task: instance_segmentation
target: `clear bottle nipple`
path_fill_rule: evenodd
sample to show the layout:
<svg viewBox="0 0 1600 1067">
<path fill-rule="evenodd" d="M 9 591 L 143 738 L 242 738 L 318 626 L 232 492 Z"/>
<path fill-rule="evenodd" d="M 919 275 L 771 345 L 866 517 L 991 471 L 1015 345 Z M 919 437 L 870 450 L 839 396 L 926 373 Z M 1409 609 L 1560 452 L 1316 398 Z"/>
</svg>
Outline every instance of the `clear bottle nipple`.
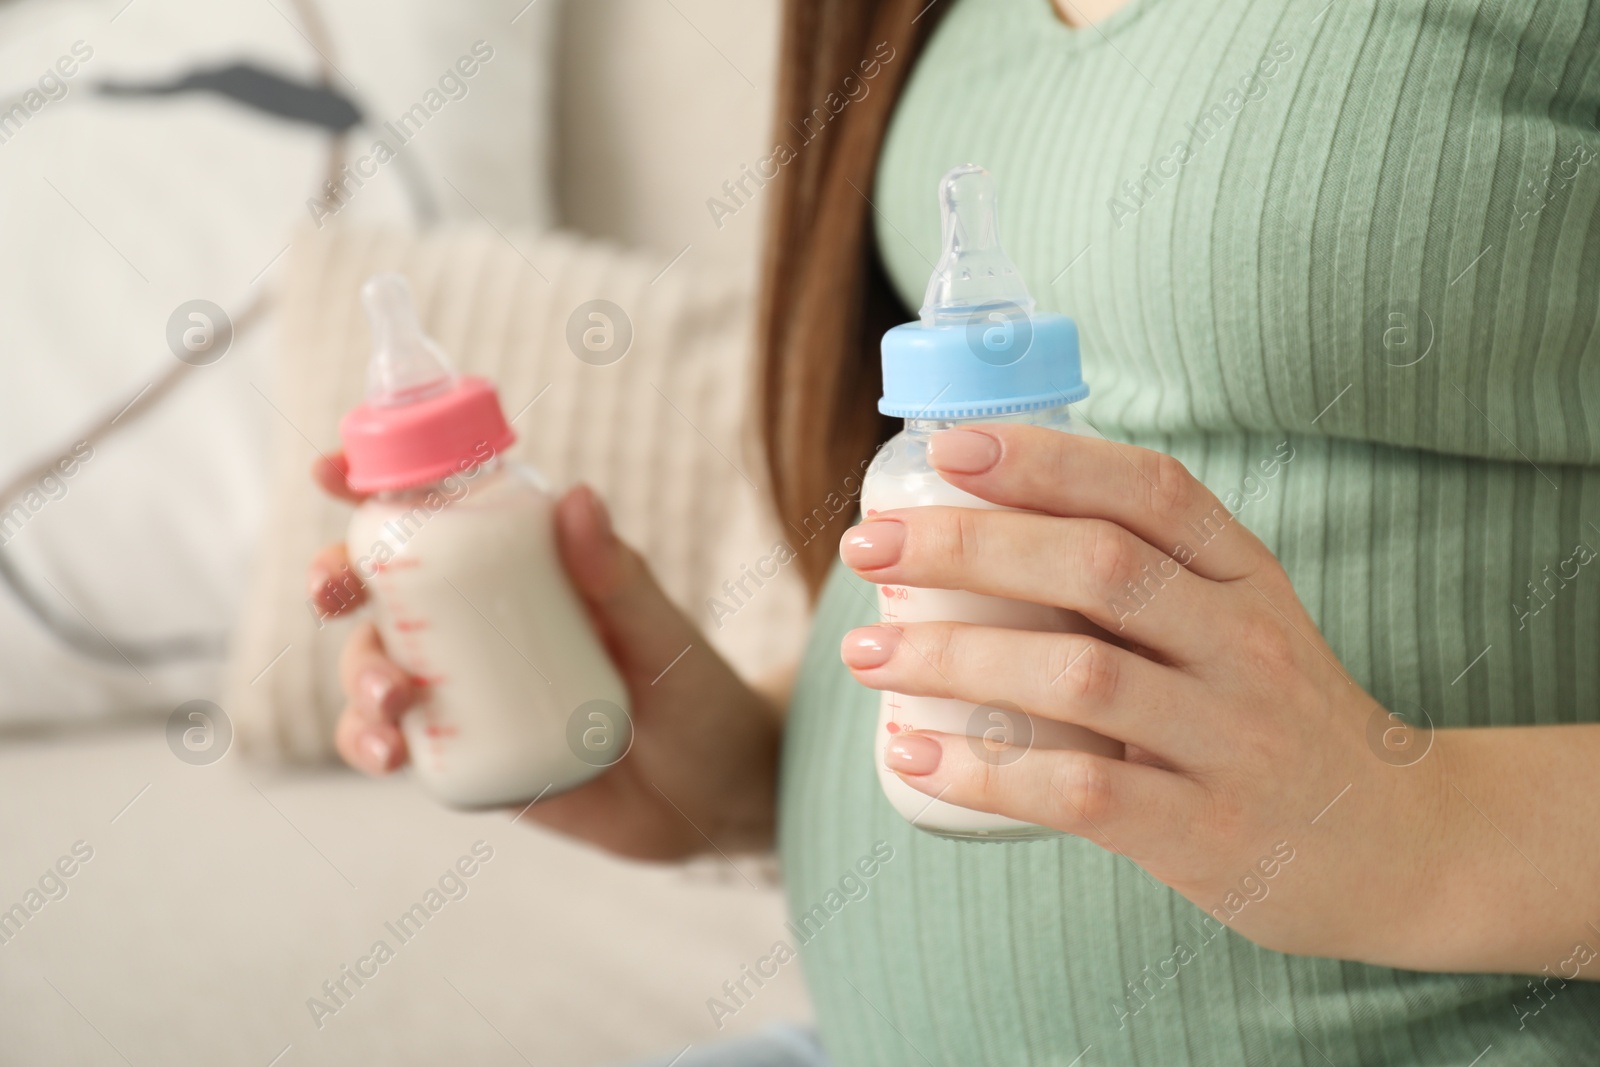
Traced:
<svg viewBox="0 0 1600 1067">
<path fill-rule="evenodd" d="M 368 405 L 379 408 L 403 406 L 449 391 L 456 383 L 456 376 L 442 350 L 421 329 L 408 282 L 401 274 L 390 273 L 371 276 L 363 285 L 361 298 L 371 328 L 373 347 L 368 369 L 366 398 Z"/>
<path fill-rule="evenodd" d="M 939 185 L 942 220 L 942 253 L 928 284 L 919 317 L 925 327 L 966 325 L 987 309 L 1004 308 L 1031 317 L 1035 304 L 1018 270 L 1000 246 L 996 192 L 992 176 L 981 166 L 965 163 L 948 171 Z"/>
</svg>

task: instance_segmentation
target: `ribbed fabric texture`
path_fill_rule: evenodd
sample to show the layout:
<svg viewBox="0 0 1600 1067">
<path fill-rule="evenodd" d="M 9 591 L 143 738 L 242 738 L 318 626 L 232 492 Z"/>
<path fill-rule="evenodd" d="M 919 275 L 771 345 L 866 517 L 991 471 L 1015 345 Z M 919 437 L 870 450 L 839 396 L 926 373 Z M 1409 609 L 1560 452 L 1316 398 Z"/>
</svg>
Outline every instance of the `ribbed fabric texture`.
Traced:
<svg viewBox="0 0 1600 1067">
<path fill-rule="evenodd" d="M 1092 395 L 1080 412 L 1105 435 L 1173 453 L 1216 492 L 1240 491 L 1239 517 L 1281 558 L 1306 605 L 1354 678 L 1388 708 L 1424 712 L 1440 727 L 1595 721 L 1600 702 L 1600 580 L 1574 553 L 1600 550 L 1600 361 L 1595 333 L 1600 256 L 1600 7 L 1577 4 L 1221 0 L 1206 6 L 1135 0 L 1095 30 L 1061 25 L 1045 0 L 956 0 L 915 72 L 891 129 L 874 192 L 880 250 L 908 306 L 916 305 L 938 250 L 937 180 L 950 165 L 971 160 L 991 168 L 1000 187 L 1002 236 L 1042 307 L 1077 318 Z M 953 843 L 913 831 L 882 800 L 870 761 L 877 696 L 855 685 L 836 660 L 841 633 L 876 617 L 867 587 L 837 574 L 824 597 L 793 710 L 784 767 L 782 850 L 794 913 L 807 912 L 880 839 L 895 849 L 863 900 L 847 905 L 802 950 L 825 1042 L 841 1065 L 1361 1064 L 1594 1063 L 1600 1043 L 1600 985 L 1549 983 L 1535 999 L 1525 977 L 1425 974 L 1274 954 L 1228 932 L 1207 938 L 1198 909 L 1123 861 L 1077 839 L 1015 845 Z M 1268 478 L 1256 466 L 1287 447 L 1294 457 Z"/>
</svg>

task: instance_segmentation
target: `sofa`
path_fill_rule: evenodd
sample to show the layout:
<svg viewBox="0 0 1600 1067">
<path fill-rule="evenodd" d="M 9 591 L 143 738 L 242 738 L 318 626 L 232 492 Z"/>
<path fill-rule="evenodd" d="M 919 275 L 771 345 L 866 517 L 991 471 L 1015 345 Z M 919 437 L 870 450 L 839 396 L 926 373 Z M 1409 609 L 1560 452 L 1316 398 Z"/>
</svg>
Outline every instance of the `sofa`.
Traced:
<svg viewBox="0 0 1600 1067">
<path fill-rule="evenodd" d="M 0 702 L 0 1064 L 624 1064 L 810 1015 L 799 967 L 787 966 L 730 1015 L 707 1006 L 781 935 L 785 912 L 771 857 L 710 857 L 677 867 L 627 863 L 498 812 L 459 813 L 436 805 L 403 775 L 370 781 L 329 759 L 340 631 L 304 611 L 303 566 L 311 548 L 339 535 L 349 510 L 310 489 L 309 461 L 336 444 L 337 412 L 358 397 L 365 336 L 354 291 L 371 270 L 401 269 L 419 292 L 425 323 L 463 368 L 496 374 L 510 410 L 547 388 L 519 421 L 516 453 L 558 482 L 592 481 L 717 651 L 754 680 L 796 654 L 807 616 L 797 579 L 783 574 L 721 629 L 710 601 L 778 535 L 762 507 L 759 466 L 745 421 L 760 204 L 721 216 L 705 203 L 763 151 L 774 70 L 777 4 L 736 0 L 485 0 L 460 6 L 300 0 L 245 9 L 186 0 L 15 3 L 0 13 L 0 69 L 41 72 L 21 87 L 22 122 L 0 125 L 0 181 L 30 217 L 6 222 L 13 257 L 1 438 L 24 519 L 0 543 L 4 691 Z M 368 125 L 340 127 L 342 99 L 368 123 L 409 113 L 437 83 L 445 99 L 408 159 L 358 186 L 347 179 Z M 572 304 L 600 294 L 631 309 L 637 347 L 613 368 L 582 365 L 559 341 Z M 193 298 L 211 301 L 232 333 L 216 360 L 172 358 L 169 324 Z M 278 115 L 245 117 L 231 98 L 263 68 L 306 90 Z M 94 54 L 65 78 L 55 62 L 78 42 Z M 62 477 L 56 464 L 81 440 L 90 455 Z M 454 75 L 477 39 L 495 58 Z"/>
</svg>

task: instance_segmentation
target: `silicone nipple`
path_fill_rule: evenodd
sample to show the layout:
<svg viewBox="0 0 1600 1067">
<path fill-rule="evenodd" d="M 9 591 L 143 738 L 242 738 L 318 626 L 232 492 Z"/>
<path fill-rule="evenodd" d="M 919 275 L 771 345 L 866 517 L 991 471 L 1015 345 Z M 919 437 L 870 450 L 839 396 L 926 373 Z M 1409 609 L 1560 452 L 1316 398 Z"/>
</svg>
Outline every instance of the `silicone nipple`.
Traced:
<svg viewBox="0 0 1600 1067">
<path fill-rule="evenodd" d="M 373 348 L 368 368 L 366 401 L 372 407 L 396 407 L 444 393 L 454 386 L 456 377 L 441 349 L 421 329 L 408 283 L 401 274 L 372 275 L 363 285 L 361 297 L 371 328 Z"/>
<path fill-rule="evenodd" d="M 919 316 L 924 327 L 968 324 L 986 309 L 1007 308 L 1031 317 L 1035 304 L 1016 267 L 999 245 L 996 191 L 992 177 L 982 166 L 965 163 L 950 170 L 941 181 L 942 253 L 928 284 Z"/>
</svg>

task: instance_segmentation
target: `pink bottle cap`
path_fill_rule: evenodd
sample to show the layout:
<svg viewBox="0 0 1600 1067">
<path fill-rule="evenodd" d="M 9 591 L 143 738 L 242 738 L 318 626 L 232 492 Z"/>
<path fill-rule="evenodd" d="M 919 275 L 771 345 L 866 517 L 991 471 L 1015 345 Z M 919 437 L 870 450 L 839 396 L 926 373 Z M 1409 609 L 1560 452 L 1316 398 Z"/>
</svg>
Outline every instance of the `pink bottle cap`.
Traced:
<svg viewBox="0 0 1600 1067">
<path fill-rule="evenodd" d="M 471 469 L 501 453 L 516 440 L 506 421 L 494 385 L 482 378 L 455 375 L 438 346 L 421 331 L 406 279 L 396 273 L 371 277 L 362 288 L 362 300 L 372 328 L 374 348 L 369 368 L 366 402 L 346 413 L 339 426 L 348 465 L 347 480 L 352 489 L 365 493 L 422 486 Z"/>
</svg>

